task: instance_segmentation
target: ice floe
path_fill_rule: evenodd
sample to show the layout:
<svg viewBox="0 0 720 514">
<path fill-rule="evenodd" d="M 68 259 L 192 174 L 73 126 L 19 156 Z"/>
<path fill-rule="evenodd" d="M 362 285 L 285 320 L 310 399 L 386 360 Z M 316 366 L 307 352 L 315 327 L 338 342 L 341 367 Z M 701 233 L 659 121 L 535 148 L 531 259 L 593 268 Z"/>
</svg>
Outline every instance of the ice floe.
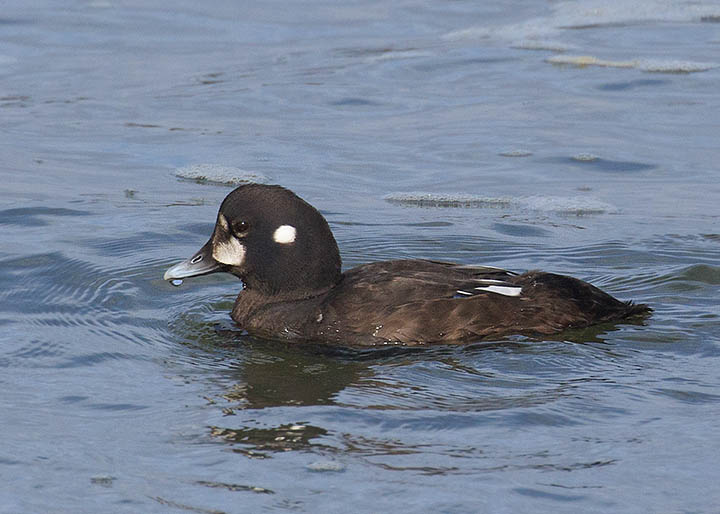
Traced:
<svg viewBox="0 0 720 514">
<path fill-rule="evenodd" d="M 582 197 L 529 196 L 509 197 L 511 196 L 493 197 L 462 193 L 399 192 L 386 194 L 384 199 L 389 202 L 403 205 L 425 207 L 450 207 L 493 208 L 550 212 L 559 214 L 582 215 L 615 213 L 619 210 L 614 205 L 591 198 Z"/>
<path fill-rule="evenodd" d="M 270 179 L 266 176 L 260 173 L 247 171 L 236 167 L 213 164 L 195 164 L 175 169 L 175 175 L 180 178 L 199 181 L 205 183 L 224 185 L 239 185 L 245 183 L 267 183 Z"/>
</svg>

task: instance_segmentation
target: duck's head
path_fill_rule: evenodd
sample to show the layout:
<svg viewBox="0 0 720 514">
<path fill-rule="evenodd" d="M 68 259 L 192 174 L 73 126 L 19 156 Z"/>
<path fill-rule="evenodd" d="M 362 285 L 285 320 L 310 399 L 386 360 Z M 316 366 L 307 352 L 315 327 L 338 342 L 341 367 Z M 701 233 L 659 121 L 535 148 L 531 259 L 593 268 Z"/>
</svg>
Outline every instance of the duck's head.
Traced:
<svg viewBox="0 0 720 514">
<path fill-rule="evenodd" d="M 212 235 L 207 243 L 190 258 L 168 269 L 164 276 L 164 280 L 175 280 L 217 272 L 228 272 L 242 279 L 246 287 L 265 294 L 299 298 L 313 296 L 337 284 L 341 277 L 341 262 L 336 242 L 324 217 L 313 207 L 287 189 L 273 185 L 248 184 L 236 188 L 222 202 Z"/>
</svg>

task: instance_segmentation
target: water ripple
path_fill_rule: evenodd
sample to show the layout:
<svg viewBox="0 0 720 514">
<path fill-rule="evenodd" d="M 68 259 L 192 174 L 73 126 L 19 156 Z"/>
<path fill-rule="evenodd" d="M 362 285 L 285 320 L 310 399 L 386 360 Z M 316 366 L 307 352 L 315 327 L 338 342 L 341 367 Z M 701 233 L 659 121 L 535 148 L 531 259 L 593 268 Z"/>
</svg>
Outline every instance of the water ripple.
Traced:
<svg viewBox="0 0 720 514">
<path fill-rule="evenodd" d="M 8 317 L 9 327 L 16 335 L 12 345 L 5 346 L 1 362 L 6 366 L 30 365 L 68 367 L 94 365 L 100 355 L 102 360 L 121 358 L 135 358 L 133 352 L 99 352 L 91 355 L 68 354 L 77 338 L 93 341 L 93 345 L 101 347 L 105 344 L 114 347 L 125 344 L 125 348 L 148 344 L 156 337 L 144 330 L 154 326 L 162 326 L 162 313 L 167 306 L 159 299 L 155 299 L 156 313 L 149 309 L 153 302 L 147 303 L 153 284 L 147 280 L 147 274 L 160 263 L 148 262 L 127 269 L 108 269 L 77 258 L 67 257 L 60 253 L 50 253 L 3 260 L 0 275 L 8 286 L 2 292 L 3 303 L 0 311 Z M 172 306 L 173 299 L 169 296 L 166 303 Z M 27 337 L 32 332 L 36 337 Z M 140 309 L 140 302 L 146 305 Z M 158 337 L 165 344 L 164 338 Z"/>
</svg>

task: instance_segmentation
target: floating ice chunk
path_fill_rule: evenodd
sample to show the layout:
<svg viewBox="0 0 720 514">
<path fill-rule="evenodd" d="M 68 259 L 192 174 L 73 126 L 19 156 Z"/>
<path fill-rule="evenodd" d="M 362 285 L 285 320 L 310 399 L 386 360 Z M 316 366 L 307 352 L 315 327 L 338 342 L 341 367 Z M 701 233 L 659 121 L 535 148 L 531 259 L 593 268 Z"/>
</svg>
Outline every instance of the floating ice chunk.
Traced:
<svg viewBox="0 0 720 514">
<path fill-rule="evenodd" d="M 618 212 L 618 210 L 614 205 L 590 198 L 582 197 L 564 197 L 542 196 L 531 196 L 518 199 L 518 203 L 521 208 L 538 211 L 551 212 L 561 214 L 584 215 L 612 213 Z"/>
<path fill-rule="evenodd" d="M 268 177 L 259 173 L 251 172 L 234 167 L 211 164 L 196 164 L 176 169 L 175 174 L 178 177 L 207 183 L 225 185 L 237 185 L 245 183 L 266 183 L 270 180 Z"/>
</svg>

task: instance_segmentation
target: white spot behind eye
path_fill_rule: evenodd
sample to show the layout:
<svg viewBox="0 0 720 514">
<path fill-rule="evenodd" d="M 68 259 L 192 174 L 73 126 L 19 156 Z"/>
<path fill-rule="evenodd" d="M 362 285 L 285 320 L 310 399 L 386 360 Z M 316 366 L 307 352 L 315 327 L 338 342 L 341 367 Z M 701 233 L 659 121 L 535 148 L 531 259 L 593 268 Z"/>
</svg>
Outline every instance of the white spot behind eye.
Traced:
<svg viewBox="0 0 720 514">
<path fill-rule="evenodd" d="M 231 237 L 227 241 L 218 243 L 213 243 L 213 248 L 212 255 L 215 260 L 223 264 L 235 266 L 239 266 L 244 262 L 245 252 L 245 248 L 235 237 Z"/>
<path fill-rule="evenodd" d="M 273 236 L 273 240 L 278 243 L 283 244 L 288 244 L 294 242 L 296 237 L 297 232 L 294 226 L 288 225 L 281 225 L 274 231 Z"/>
</svg>

